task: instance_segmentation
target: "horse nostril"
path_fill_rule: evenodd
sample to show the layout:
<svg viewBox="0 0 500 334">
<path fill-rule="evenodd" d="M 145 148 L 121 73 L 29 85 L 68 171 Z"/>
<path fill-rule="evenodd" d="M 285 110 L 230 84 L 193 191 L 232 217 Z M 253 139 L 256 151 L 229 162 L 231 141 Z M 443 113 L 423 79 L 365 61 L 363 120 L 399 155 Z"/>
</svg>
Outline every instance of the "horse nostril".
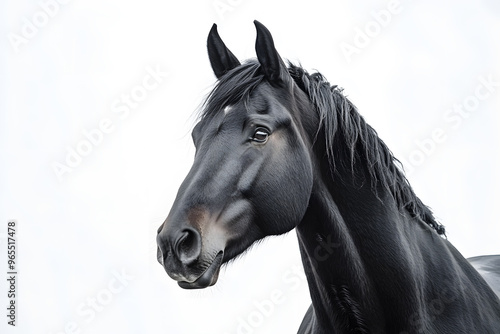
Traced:
<svg viewBox="0 0 500 334">
<path fill-rule="evenodd" d="M 199 255 L 201 251 L 201 242 L 199 234 L 196 230 L 192 229 L 184 229 L 181 233 L 176 241 L 174 246 L 174 250 L 179 260 L 184 264 L 188 264 L 193 262 L 197 260 Z"/>
</svg>

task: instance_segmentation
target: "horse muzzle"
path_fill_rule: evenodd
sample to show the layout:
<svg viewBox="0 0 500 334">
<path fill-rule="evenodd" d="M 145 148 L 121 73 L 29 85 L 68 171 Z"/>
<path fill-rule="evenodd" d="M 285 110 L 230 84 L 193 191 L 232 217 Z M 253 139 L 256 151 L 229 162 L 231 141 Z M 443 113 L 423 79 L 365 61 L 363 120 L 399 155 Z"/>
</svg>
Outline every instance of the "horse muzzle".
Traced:
<svg viewBox="0 0 500 334">
<path fill-rule="evenodd" d="M 208 287 L 213 285 L 217 282 L 222 262 L 223 257 L 223 253 L 221 250 L 216 256 L 208 268 L 195 280 L 191 282 L 182 280 L 178 281 L 178 285 L 182 288 L 187 289 L 199 289 Z"/>
<path fill-rule="evenodd" d="M 202 251 L 202 243 L 200 233 L 195 229 L 190 227 L 186 227 L 171 234 L 167 233 L 164 229 L 160 228 L 157 237 L 157 260 L 162 265 L 169 276 L 178 282 L 179 286 L 185 289 L 194 289 L 205 288 L 209 286 L 214 285 L 217 281 L 224 254 L 223 250 L 206 252 Z"/>
</svg>

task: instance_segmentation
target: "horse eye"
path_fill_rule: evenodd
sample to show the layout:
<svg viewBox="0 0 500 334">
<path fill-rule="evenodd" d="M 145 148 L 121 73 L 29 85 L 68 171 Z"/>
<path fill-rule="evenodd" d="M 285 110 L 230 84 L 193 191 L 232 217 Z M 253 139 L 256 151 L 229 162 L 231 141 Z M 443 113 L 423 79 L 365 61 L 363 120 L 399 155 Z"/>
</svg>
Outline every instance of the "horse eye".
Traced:
<svg viewBox="0 0 500 334">
<path fill-rule="evenodd" d="M 266 143 L 268 139 L 269 135 L 269 131 L 267 129 L 263 128 L 257 128 L 254 133 L 252 137 L 252 140 L 257 143 Z"/>
</svg>

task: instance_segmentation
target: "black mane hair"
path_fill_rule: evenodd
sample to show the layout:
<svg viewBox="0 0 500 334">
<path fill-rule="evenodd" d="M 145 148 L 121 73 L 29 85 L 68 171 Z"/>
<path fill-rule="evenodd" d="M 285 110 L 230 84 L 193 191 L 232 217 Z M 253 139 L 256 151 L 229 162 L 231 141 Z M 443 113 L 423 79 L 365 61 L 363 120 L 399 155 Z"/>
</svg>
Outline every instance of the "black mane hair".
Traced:
<svg viewBox="0 0 500 334">
<path fill-rule="evenodd" d="M 377 183 L 389 190 L 400 208 L 404 208 L 414 217 L 419 217 L 440 235 L 445 235 L 445 228 L 435 220 L 431 211 L 416 195 L 400 168 L 401 164 L 394 156 L 372 127 L 366 123 L 355 107 L 344 95 L 338 86 L 333 86 L 318 72 L 310 74 L 300 66 L 289 63 L 288 68 L 289 73 L 299 88 L 305 92 L 319 115 L 320 125 L 318 129 L 324 132 L 325 143 L 329 162 L 335 174 L 335 165 L 343 159 L 336 159 L 339 149 L 334 141 L 338 138 L 342 138 L 343 144 L 341 150 L 350 157 L 349 161 L 342 161 L 350 164 L 349 168 L 353 168 L 356 158 L 361 157 L 366 163 L 370 178 L 374 187 Z M 227 106 L 249 98 L 251 92 L 265 79 L 260 70 L 260 64 L 255 60 L 249 60 L 222 76 L 203 104 L 201 119 L 210 119 L 219 114 Z"/>
<path fill-rule="evenodd" d="M 250 60 L 246 62 L 230 71 L 221 77 L 213 89 L 208 95 L 202 106 L 200 115 L 201 119 L 210 119 L 222 112 L 224 107 L 238 103 L 240 101 L 248 99 L 252 91 L 264 80 L 264 76 L 260 71 L 260 64 L 255 60 Z"/>
</svg>

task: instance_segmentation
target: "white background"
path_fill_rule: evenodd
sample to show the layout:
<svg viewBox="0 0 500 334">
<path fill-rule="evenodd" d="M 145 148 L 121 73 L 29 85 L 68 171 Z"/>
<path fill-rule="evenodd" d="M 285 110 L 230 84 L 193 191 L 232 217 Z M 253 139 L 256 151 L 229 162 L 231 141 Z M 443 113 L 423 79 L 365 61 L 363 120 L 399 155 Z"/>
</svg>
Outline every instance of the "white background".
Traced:
<svg viewBox="0 0 500 334">
<path fill-rule="evenodd" d="M 1 333 L 171 333 L 178 334 L 295 333 L 310 302 L 306 282 L 302 279 L 295 232 L 263 242 L 222 271 L 217 286 L 201 291 L 182 291 L 156 261 L 155 231 L 167 215 L 179 185 L 190 167 L 194 151 L 189 134 L 196 120 L 193 115 L 215 80 L 206 55 L 206 37 L 213 22 L 217 22 L 222 39 L 240 59 L 254 57 L 255 29 L 252 22 L 256 18 L 270 28 L 280 54 L 312 71 L 316 69 L 344 90 L 398 158 L 413 162 L 408 177 L 416 192 L 447 228 L 449 240 L 466 256 L 500 253 L 500 227 L 498 223 L 499 177 L 500 46 L 498 42 L 500 9 L 497 1 L 400 1 L 396 11 L 382 25 L 374 18 L 389 6 L 387 1 L 266 1 L 262 0 L 182 1 L 117 1 L 73 0 L 53 8 L 49 18 L 38 1 L 1 1 L 0 62 L 0 268 Z M 18 326 L 14 329 L 6 325 L 6 227 L 10 218 L 18 222 Z M 70 172 L 56 176 L 54 163 L 66 164 L 67 153 L 86 140 L 84 133 L 95 129 L 108 118 L 113 127 Z M 169 73 L 127 116 L 113 112 L 123 95 L 139 90 L 149 68 Z M 456 105 L 477 102 L 459 125 L 444 118 Z M 441 129 L 446 140 L 428 147 L 424 155 L 418 144 L 430 140 L 435 129 Z M 488 91 L 481 87 L 480 77 L 493 80 L 497 86 Z M 347 58 L 340 45 L 360 46 L 356 53 Z M 273 295 L 282 296 L 270 308 L 258 310 Z M 368 41 L 358 36 L 364 29 L 371 29 Z M 473 97 L 477 89 L 489 96 L 480 99 Z M 36 31 L 25 27 L 34 23 Z M 117 272 L 125 277 L 116 281 Z"/>
</svg>

